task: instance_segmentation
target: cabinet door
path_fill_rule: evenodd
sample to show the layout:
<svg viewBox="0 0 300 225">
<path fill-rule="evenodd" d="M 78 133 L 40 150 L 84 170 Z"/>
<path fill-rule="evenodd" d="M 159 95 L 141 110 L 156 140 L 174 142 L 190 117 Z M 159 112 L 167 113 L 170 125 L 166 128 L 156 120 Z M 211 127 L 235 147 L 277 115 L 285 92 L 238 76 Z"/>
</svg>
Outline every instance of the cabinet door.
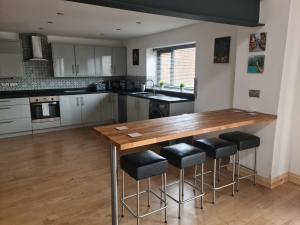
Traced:
<svg viewBox="0 0 300 225">
<path fill-rule="evenodd" d="M 113 75 L 115 76 L 119 76 L 126 75 L 127 73 L 127 69 L 126 48 L 122 47 L 118 47 L 120 48 L 113 48 Z"/>
<path fill-rule="evenodd" d="M 138 119 L 138 115 L 137 110 L 138 104 L 137 106 L 138 99 L 136 97 L 128 96 L 127 97 L 127 122 L 137 121 Z"/>
<path fill-rule="evenodd" d="M 53 64 L 54 76 L 57 77 L 76 77 L 75 64 L 74 45 L 70 44 L 59 44 L 53 43 L 52 46 L 52 52 Z"/>
<path fill-rule="evenodd" d="M 114 99 L 112 94 L 108 93 L 104 93 L 100 95 L 102 96 L 101 104 L 101 121 L 113 121 L 114 119 Z"/>
<path fill-rule="evenodd" d="M 81 96 L 79 95 L 70 95 L 68 96 L 60 96 L 60 103 L 61 121 L 61 125 L 64 126 L 73 125 L 77 125 L 82 123 L 82 112 L 81 100 Z"/>
<path fill-rule="evenodd" d="M 101 108 L 102 94 L 87 94 L 81 96 L 82 112 L 82 119 L 83 123 L 95 123 L 100 121 L 101 119 Z"/>
<path fill-rule="evenodd" d="M 24 76 L 22 51 L 20 41 L 1 40 L 0 43 L 0 78 L 16 77 L 20 77 Z"/>
<path fill-rule="evenodd" d="M 138 114 L 139 114 L 138 116 L 139 120 L 145 120 L 149 119 L 149 105 L 150 101 L 148 99 L 144 99 L 140 98 L 139 100 L 138 98 Z"/>
<path fill-rule="evenodd" d="M 76 73 L 78 77 L 84 77 L 95 76 L 95 56 L 94 47 L 92 46 L 76 45 L 75 47 L 76 67 Z"/>
<path fill-rule="evenodd" d="M 112 48 L 108 47 L 95 47 L 95 64 L 96 76 L 112 76 Z"/>
</svg>

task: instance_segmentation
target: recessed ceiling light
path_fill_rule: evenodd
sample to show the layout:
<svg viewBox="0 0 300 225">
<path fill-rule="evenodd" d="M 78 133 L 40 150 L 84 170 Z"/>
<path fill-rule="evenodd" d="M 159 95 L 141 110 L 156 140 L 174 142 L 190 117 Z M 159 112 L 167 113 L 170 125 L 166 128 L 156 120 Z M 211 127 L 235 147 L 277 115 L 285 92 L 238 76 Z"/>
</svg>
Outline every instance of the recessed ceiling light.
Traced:
<svg viewBox="0 0 300 225">
<path fill-rule="evenodd" d="M 42 27 L 37 28 L 40 30 L 44 30 L 44 28 Z"/>
<path fill-rule="evenodd" d="M 104 33 L 100 33 L 101 36 L 104 36 Z"/>
<path fill-rule="evenodd" d="M 141 22 L 139 21 L 137 21 L 136 24 L 141 24 Z"/>
<path fill-rule="evenodd" d="M 115 30 L 119 31 L 122 29 L 118 28 Z"/>
<path fill-rule="evenodd" d="M 53 21 L 49 21 L 46 23 L 50 24 L 53 24 Z"/>
<path fill-rule="evenodd" d="M 61 12 L 60 12 L 55 13 L 59 16 L 61 16 L 65 14 Z"/>
</svg>

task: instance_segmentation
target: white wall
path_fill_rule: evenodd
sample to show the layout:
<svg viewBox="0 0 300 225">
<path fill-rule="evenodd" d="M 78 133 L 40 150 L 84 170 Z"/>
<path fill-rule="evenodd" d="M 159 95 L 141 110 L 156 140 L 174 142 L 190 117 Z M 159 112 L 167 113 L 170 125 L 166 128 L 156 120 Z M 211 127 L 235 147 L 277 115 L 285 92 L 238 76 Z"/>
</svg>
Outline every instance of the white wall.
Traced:
<svg viewBox="0 0 300 225">
<path fill-rule="evenodd" d="M 236 66 L 234 92 L 234 107 L 268 113 L 277 115 L 278 109 L 280 91 L 287 34 L 287 28 L 289 16 L 290 0 L 265 0 L 262 1 L 261 10 L 262 22 L 266 24 L 266 26 L 258 28 L 238 28 L 237 41 Z M 274 147 L 276 124 L 274 123 L 267 126 L 259 128 L 256 131 L 255 128 L 248 128 L 261 137 L 262 142 L 258 154 L 258 174 L 267 178 L 272 178 L 272 170 Z M 259 54 L 265 54 L 265 72 L 262 74 L 247 74 L 247 68 L 248 56 L 254 54 L 249 52 L 249 35 L 254 32 L 267 32 L 267 48 L 265 52 Z M 248 93 L 249 89 L 257 89 L 261 90 L 261 94 L 260 98 L 249 98 Z M 253 162 L 250 157 L 244 156 L 243 163 L 251 165 Z"/>
<path fill-rule="evenodd" d="M 287 37 L 286 49 L 282 80 L 278 113 L 278 124 L 277 128 L 273 163 L 272 176 L 275 177 L 287 172 L 291 172 L 300 175 L 300 166 L 299 162 L 300 156 L 300 141 L 299 137 L 300 129 L 300 104 L 299 100 L 300 96 L 300 92 L 299 88 L 300 84 L 300 28 L 299 24 L 300 18 L 300 0 L 291 0 L 290 13 Z"/>
<path fill-rule="evenodd" d="M 146 60 L 147 48 L 175 45 L 178 44 L 196 42 L 197 49 L 196 54 L 196 76 L 198 79 L 198 88 L 197 90 L 198 96 L 195 102 L 195 109 L 197 112 L 232 107 L 233 85 L 234 80 L 235 58 L 236 34 L 236 27 L 222 24 L 218 24 L 205 22 L 202 22 L 197 24 L 169 31 L 126 41 L 124 43 L 127 48 L 127 74 L 137 76 L 146 76 L 147 72 L 147 65 Z M 231 42 L 230 63 L 228 64 L 213 64 L 214 40 L 217 37 L 223 37 L 225 36 L 231 36 L 232 38 Z M 132 50 L 137 48 L 140 49 L 140 66 L 132 66 Z"/>
</svg>

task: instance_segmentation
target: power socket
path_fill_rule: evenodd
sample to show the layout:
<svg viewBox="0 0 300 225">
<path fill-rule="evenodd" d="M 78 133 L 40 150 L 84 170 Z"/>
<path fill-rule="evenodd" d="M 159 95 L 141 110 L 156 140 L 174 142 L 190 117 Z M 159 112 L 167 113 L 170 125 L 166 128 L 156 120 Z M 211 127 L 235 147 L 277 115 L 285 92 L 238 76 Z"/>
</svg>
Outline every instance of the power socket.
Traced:
<svg viewBox="0 0 300 225">
<path fill-rule="evenodd" d="M 260 98 L 260 90 L 258 90 L 250 89 L 249 92 L 249 97 L 256 98 Z"/>
</svg>

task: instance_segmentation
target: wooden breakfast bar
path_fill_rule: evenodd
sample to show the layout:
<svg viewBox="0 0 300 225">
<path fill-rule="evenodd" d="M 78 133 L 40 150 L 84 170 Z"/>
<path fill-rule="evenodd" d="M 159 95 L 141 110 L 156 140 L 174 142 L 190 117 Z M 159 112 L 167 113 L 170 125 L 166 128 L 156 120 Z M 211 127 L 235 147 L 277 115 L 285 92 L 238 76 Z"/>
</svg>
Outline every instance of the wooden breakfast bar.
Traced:
<svg viewBox="0 0 300 225">
<path fill-rule="evenodd" d="M 255 112 L 249 112 L 237 109 L 227 109 L 223 110 L 213 111 L 208 112 L 188 114 L 177 116 L 148 120 L 127 123 L 96 127 L 94 129 L 111 143 L 111 172 L 112 216 L 112 225 L 118 225 L 118 201 L 117 168 L 117 152 L 129 150 L 135 148 L 149 145 L 203 134 L 218 131 L 263 123 L 267 123 L 276 120 L 277 116 L 273 115 Z"/>
</svg>

